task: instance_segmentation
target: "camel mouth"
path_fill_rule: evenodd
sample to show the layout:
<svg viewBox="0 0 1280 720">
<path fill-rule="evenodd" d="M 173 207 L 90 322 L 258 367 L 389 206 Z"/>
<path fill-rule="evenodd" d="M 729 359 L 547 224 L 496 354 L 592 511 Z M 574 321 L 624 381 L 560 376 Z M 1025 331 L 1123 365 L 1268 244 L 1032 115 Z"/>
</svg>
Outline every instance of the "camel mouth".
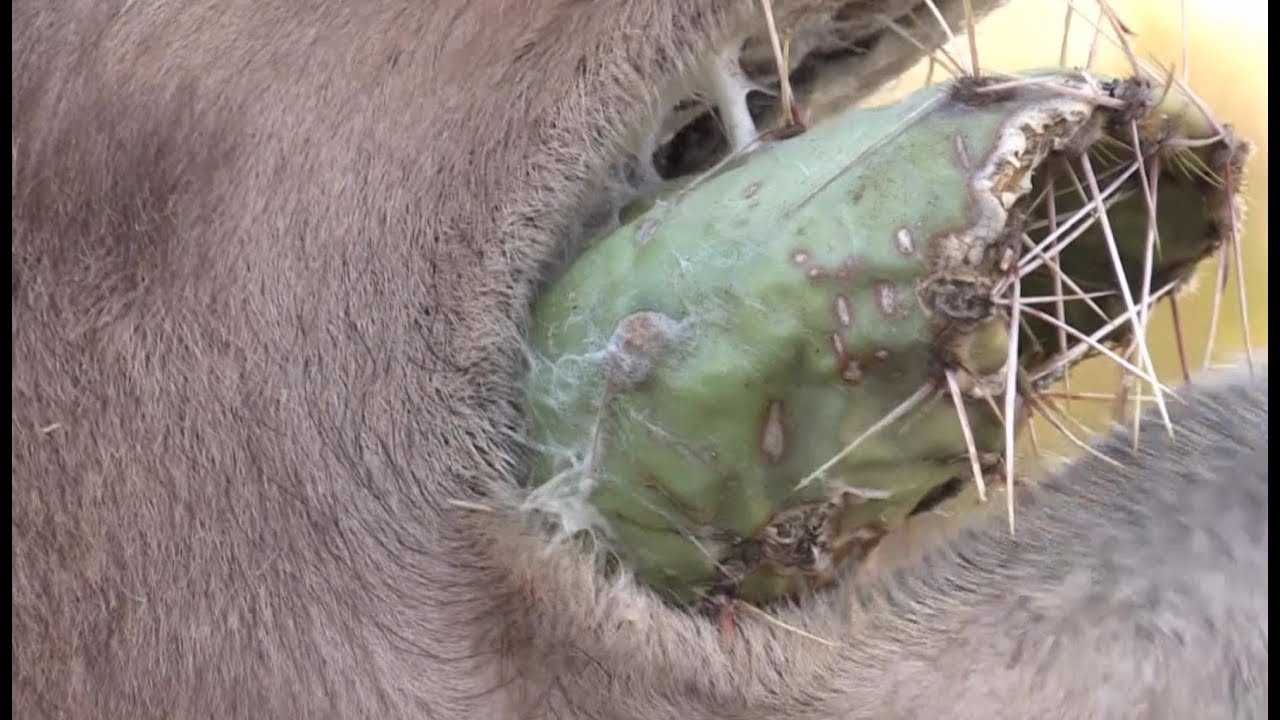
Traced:
<svg viewBox="0 0 1280 720">
<path fill-rule="evenodd" d="M 862 103 L 890 85 L 953 36 L 949 28 L 964 27 L 966 3 L 980 18 L 1004 0 L 852 0 L 819 8 L 776 0 L 768 17 L 760 12 L 748 32 L 707 51 L 704 61 L 661 93 L 666 104 L 623 146 L 602 179 L 602 189 L 589 196 L 579 227 L 569 233 L 569 246 L 574 249 L 617 228 L 634 210 L 634 203 L 647 201 L 667 186 L 684 182 L 713 170 L 730 158 L 789 136 L 797 119 L 809 127 L 817 126 Z M 786 67 L 785 90 L 780 67 Z"/>
</svg>

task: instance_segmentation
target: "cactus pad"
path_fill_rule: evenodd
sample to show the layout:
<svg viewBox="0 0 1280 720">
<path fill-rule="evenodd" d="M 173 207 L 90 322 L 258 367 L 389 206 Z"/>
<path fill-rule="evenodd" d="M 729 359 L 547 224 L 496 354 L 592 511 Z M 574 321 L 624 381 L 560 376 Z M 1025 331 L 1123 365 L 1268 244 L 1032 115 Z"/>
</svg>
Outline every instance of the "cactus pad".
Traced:
<svg viewBox="0 0 1280 720">
<path fill-rule="evenodd" d="M 725 593 L 759 603 L 806 592 L 830 582 L 846 559 L 861 557 L 887 531 L 981 469 L 986 483 L 1002 481 L 1006 434 L 1002 414 L 1013 304 L 1027 298 L 1016 345 L 1020 376 L 1027 389 L 1042 387 L 1102 346 L 1125 344 L 1137 325 L 1129 308 L 1154 291 L 1174 289 L 1219 247 L 1238 218 L 1237 191 L 1244 146 L 1185 99 L 1136 80 L 1101 80 L 1070 72 L 967 80 L 924 89 L 887 108 L 854 111 L 799 136 L 770 145 L 662 198 L 589 248 L 545 291 L 534 308 L 527 399 L 534 458 L 529 506 L 555 519 L 565 532 L 593 531 L 640 580 L 681 604 Z M 1031 304 L 1058 292 L 1076 296 L 1057 303 Z M 1062 316 L 1074 333 L 1065 336 L 1050 316 Z M 1085 210 L 1101 195 L 1106 217 Z M 1020 402 L 1012 422 L 1023 423 L 1027 408 Z M 956 410 L 962 397 L 969 437 Z M 1078 343 L 1080 335 L 1096 335 L 1097 345 Z"/>
</svg>

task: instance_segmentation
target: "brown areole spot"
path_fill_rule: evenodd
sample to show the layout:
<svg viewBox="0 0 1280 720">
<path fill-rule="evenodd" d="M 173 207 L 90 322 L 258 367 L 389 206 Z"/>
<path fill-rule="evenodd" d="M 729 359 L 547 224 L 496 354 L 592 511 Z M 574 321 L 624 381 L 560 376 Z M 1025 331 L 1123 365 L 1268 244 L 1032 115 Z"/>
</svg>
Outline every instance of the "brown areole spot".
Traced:
<svg viewBox="0 0 1280 720">
<path fill-rule="evenodd" d="M 865 259 L 853 257 L 845 258 L 839 265 L 832 267 L 810 263 L 813 257 L 806 251 L 795 251 L 792 256 L 792 262 L 805 271 L 805 277 L 813 281 L 832 280 L 844 282 L 853 278 L 868 266 Z"/>
<path fill-rule="evenodd" d="M 850 304 L 848 298 L 842 294 L 837 294 L 834 303 L 834 309 L 836 318 L 841 327 L 848 328 L 852 326 L 852 318 Z"/>
<path fill-rule="evenodd" d="M 843 340 L 838 332 L 831 332 L 830 339 L 836 361 L 837 373 L 840 379 L 847 384 L 854 385 L 860 381 L 863 375 L 862 364 L 851 354 L 846 350 Z"/>
<path fill-rule="evenodd" d="M 895 234 L 894 241 L 895 248 L 899 254 L 908 257 L 914 255 L 915 249 L 914 237 L 908 228 L 904 227 L 898 230 Z"/>
<path fill-rule="evenodd" d="M 966 143 L 962 135 L 958 134 L 954 136 L 954 151 L 957 164 L 961 170 L 968 171 L 972 168 L 972 160 Z"/>
<path fill-rule="evenodd" d="M 774 399 L 769 401 L 766 407 L 759 435 L 758 445 L 762 456 L 771 464 L 776 464 L 785 456 L 786 448 L 786 432 L 784 422 L 784 413 L 785 409 L 782 401 Z"/>
<path fill-rule="evenodd" d="M 835 332 L 832 332 L 830 337 L 832 346 L 838 358 L 845 356 L 845 349 L 843 341 L 839 333 Z"/>
<path fill-rule="evenodd" d="M 888 281 L 879 281 L 874 284 L 874 289 L 877 308 L 887 319 L 895 319 L 905 314 L 908 310 L 907 305 L 902 301 L 898 288 L 892 283 Z"/>
<path fill-rule="evenodd" d="M 609 341 L 605 355 L 605 376 L 608 386 L 615 391 L 624 391 L 642 384 L 651 376 L 658 356 L 669 347 L 679 333 L 680 327 L 677 321 L 661 313 L 653 311 L 640 311 L 627 316 L 618 323 Z"/>
<path fill-rule="evenodd" d="M 847 355 L 840 368 L 840 376 L 843 381 L 851 385 L 855 385 L 860 382 L 864 374 L 861 364 L 855 357 Z"/>
</svg>

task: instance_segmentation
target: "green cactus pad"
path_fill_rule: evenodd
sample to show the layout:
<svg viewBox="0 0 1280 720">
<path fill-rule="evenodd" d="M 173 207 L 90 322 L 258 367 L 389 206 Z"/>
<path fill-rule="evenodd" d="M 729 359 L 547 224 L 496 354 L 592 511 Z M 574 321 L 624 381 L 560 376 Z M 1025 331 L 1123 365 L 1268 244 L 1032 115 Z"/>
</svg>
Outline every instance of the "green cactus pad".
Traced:
<svg viewBox="0 0 1280 720">
<path fill-rule="evenodd" d="M 1008 279 L 1031 241 L 1045 236 L 1046 192 L 1052 177 L 1057 218 L 1066 219 L 1092 197 L 1077 160 L 1084 151 L 1103 188 L 1134 162 L 1131 127 L 1139 131 L 1146 167 L 1159 162 L 1158 237 L 1151 288 L 1178 283 L 1221 244 L 1237 213 L 1236 188 L 1244 147 L 1174 94 L 1160 95 L 1139 81 L 1101 81 L 1073 74 L 1041 74 L 1041 84 L 1009 85 L 1010 78 L 970 80 L 925 89 L 890 107 L 856 112 L 761 150 L 660 200 L 587 250 L 541 296 L 534 310 L 527 410 L 535 453 L 529 507 L 553 517 L 567 533 L 594 531 L 635 576 L 676 602 L 687 603 L 725 592 L 758 603 L 806 592 L 830 582 L 845 559 L 859 557 L 912 512 L 936 502 L 943 489 L 974 482 L 970 452 L 944 373 L 949 369 L 961 393 L 986 483 L 1003 478 L 1004 426 L 997 413 L 1009 350 Z M 1056 259 L 1084 292 L 1114 291 L 1097 299 L 1065 301 L 1065 318 L 1078 331 L 1091 334 L 1127 311 L 1101 223 L 1080 221 L 1087 230 Z M 1149 213 L 1140 172 L 1132 172 L 1107 207 L 1132 298 L 1141 297 Z M 1064 356 L 1056 326 L 1028 313 L 1019 342 L 1019 364 L 1026 377 L 1048 383 L 1091 352 Z M 1022 278 L 1021 296 L 1051 296 L 1056 283 L 1047 265 Z M 1113 345 L 1131 338 L 1132 322 L 1120 322 L 1105 340 Z"/>
</svg>

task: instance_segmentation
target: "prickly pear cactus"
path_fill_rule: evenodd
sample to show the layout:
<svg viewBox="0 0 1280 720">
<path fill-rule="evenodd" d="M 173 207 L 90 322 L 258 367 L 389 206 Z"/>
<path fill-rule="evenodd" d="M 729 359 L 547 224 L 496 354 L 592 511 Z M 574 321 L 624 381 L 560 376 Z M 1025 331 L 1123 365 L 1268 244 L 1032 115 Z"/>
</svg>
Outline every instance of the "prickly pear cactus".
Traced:
<svg viewBox="0 0 1280 720">
<path fill-rule="evenodd" d="M 661 200 L 589 249 L 546 291 L 535 307 L 527 401 L 536 456 L 528 505 L 553 517 L 567 533 L 593 530 L 638 578 L 679 603 L 727 593 L 758 603 L 811 590 L 832 580 L 844 560 L 862 556 L 883 533 L 962 483 L 1002 481 L 1006 435 L 1000 401 L 1006 387 L 1012 307 L 1026 298 L 1016 340 L 1019 374 L 1029 386 L 1050 381 L 1069 365 L 1132 336 L 1136 316 L 1128 308 L 1180 282 L 1219 245 L 1236 215 L 1235 192 L 1243 147 L 1175 93 L 1163 94 L 1138 81 L 1099 80 L 1072 73 L 975 80 L 927 88 L 888 108 L 860 111 L 761 150 Z M 1151 226 L 1150 177 L 1160 177 L 1155 226 Z M 1068 296 L 1056 304 L 1030 304 L 1056 291 Z M 1151 237 L 1160 241 L 1145 273 Z M 1144 159 L 1136 163 L 1135 131 Z"/>
</svg>

